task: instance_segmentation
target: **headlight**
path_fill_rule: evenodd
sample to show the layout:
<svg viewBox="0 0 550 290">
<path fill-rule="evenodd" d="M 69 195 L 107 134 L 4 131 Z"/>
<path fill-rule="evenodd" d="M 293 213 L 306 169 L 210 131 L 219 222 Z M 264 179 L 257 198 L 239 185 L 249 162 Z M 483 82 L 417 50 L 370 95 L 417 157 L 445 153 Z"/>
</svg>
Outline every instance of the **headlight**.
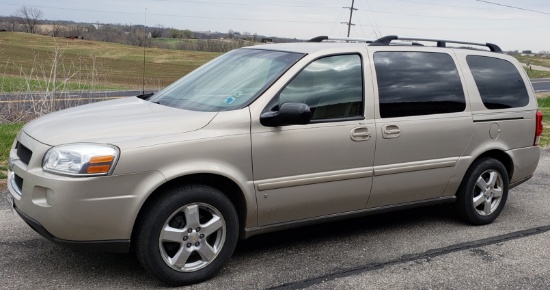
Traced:
<svg viewBox="0 0 550 290">
<path fill-rule="evenodd" d="M 75 176 L 95 176 L 111 174 L 118 160 L 119 154 L 119 149 L 111 145 L 80 143 L 78 144 L 72 144 L 56 146 L 48 150 L 45 155 L 42 163 L 44 171 L 57 174 Z"/>
</svg>

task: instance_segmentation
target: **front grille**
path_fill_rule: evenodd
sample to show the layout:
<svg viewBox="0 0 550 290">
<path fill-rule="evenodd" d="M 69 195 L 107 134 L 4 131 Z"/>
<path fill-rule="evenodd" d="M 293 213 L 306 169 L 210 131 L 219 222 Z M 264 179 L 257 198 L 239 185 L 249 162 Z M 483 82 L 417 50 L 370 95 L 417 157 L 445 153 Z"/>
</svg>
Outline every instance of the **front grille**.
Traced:
<svg viewBox="0 0 550 290">
<path fill-rule="evenodd" d="M 15 184 L 18 188 L 19 191 L 21 191 L 23 186 L 23 179 L 19 176 L 15 174 L 14 177 Z"/>
<path fill-rule="evenodd" d="M 32 151 L 23 145 L 21 143 L 17 142 L 16 147 L 17 151 L 17 155 L 22 162 L 27 165 L 28 165 L 31 159 L 32 155 Z"/>
</svg>

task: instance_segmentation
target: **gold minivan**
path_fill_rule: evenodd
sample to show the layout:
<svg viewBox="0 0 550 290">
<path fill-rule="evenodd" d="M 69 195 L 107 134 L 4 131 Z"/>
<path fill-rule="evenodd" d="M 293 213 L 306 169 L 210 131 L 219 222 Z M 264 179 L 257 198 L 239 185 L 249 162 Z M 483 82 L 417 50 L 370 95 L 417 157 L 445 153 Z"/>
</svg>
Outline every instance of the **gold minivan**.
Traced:
<svg viewBox="0 0 550 290">
<path fill-rule="evenodd" d="M 52 241 L 69 247 L 125 253 L 134 248 L 142 265 L 158 279 L 169 285 L 181 285 L 199 282 L 212 277 L 229 259 L 238 241 L 256 234 L 343 218 L 440 203 L 454 203 L 458 213 L 467 222 L 475 225 L 490 224 L 502 211 L 510 189 L 530 178 L 538 165 L 542 118 L 530 81 L 519 63 L 495 45 L 441 40 L 403 38 L 389 36 L 373 41 L 318 37 L 303 43 L 271 44 L 238 49 L 220 56 L 157 93 L 91 104 L 49 114 L 26 124 L 18 134 L 10 153 L 8 185 L 8 197 L 17 213 L 36 231 Z"/>
</svg>

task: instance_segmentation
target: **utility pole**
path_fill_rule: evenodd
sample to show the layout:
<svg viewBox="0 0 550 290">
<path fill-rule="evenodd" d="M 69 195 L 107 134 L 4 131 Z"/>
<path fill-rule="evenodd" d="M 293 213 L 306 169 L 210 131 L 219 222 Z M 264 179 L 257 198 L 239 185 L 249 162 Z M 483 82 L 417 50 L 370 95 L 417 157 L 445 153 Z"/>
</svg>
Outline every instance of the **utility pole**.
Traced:
<svg viewBox="0 0 550 290">
<path fill-rule="evenodd" d="M 349 9 L 350 11 L 349 21 L 347 22 L 340 22 L 343 24 L 347 24 L 348 26 L 347 37 L 351 36 L 350 35 L 350 30 L 351 26 L 356 25 L 351 22 L 352 20 L 352 15 L 354 10 L 359 10 L 355 8 L 354 7 L 354 0 L 352 0 L 352 2 L 351 7 L 344 7 L 342 8 Z"/>
<path fill-rule="evenodd" d="M 143 49 L 143 62 L 142 81 L 142 94 L 146 94 L 144 93 L 145 83 L 145 74 L 146 58 L 146 54 L 147 34 L 147 8 L 145 8 L 145 15 L 144 30 Z"/>
</svg>

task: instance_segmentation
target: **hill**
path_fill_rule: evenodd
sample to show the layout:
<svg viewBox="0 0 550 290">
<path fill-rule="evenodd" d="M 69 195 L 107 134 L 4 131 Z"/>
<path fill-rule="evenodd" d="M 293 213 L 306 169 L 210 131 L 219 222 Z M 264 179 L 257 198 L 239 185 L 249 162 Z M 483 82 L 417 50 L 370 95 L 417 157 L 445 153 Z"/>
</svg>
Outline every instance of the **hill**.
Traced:
<svg viewBox="0 0 550 290">
<path fill-rule="evenodd" d="M 142 87 L 144 52 L 143 48 L 113 43 L 76 39 L 55 38 L 47 36 L 33 34 L 12 32 L 0 32 L 0 92 L 44 91 L 44 87 L 50 91 L 62 84 L 64 89 L 72 90 L 77 89 L 103 89 L 108 88 L 131 89 L 138 89 Z M 157 89 L 166 86 L 201 65 L 219 55 L 220 53 L 175 50 L 154 48 L 147 48 L 145 52 L 145 87 L 149 89 Z"/>
<path fill-rule="evenodd" d="M 114 43 L 77 39 L 56 38 L 48 36 L 34 34 L 13 32 L 0 32 L 0 92 L 68 91 L 114 89 L 141 89 L 143 84 L 143 48 L 139 47 Z M 156 90 L 166 86 L 206 62 L 221 54 L 214 52 L 192 51 L 153 48 L 146 48 L 145 59 L 145 87 L 149 90 Z M 550 67 L 550 61 L 546 58 L 517 56 L 520 61 L 533 67 L 526 69 L 531 78 L 550 77 L 550 72 L 542 70 L 537 66 Z M 171 40 L 170 45 L 174 45 L 175 40 Z"/>
</svg>

